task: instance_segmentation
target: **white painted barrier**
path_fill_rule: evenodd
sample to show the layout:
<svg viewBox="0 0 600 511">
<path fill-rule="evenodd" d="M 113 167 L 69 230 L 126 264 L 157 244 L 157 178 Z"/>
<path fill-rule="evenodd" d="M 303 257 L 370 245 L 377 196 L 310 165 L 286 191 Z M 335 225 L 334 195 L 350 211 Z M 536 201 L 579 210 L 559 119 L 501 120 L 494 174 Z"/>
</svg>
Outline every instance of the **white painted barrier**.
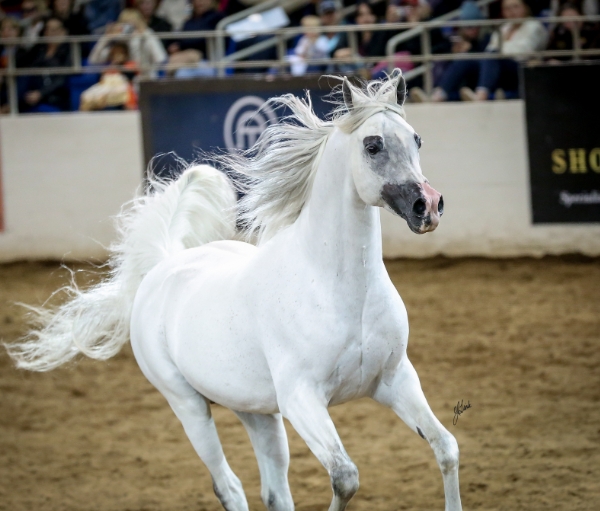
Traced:
<svg viewBox="0 0 600 511">
<path fill-rule="evenodd" d="M 143 169 L 140 117 L 138 112 L 79 113 L 54 115 L 31 115 L 16 117 L 1 117 L 0 122 L 0 147 L 4 210 L 5 230 L 0 235 L 0 260 L 55 258 L 59 259 L 102 258 L 106 255 L 105 247 L 113 240 L 114 234 L 111 217 L 118 213 L 122 205 L 132 198 L 142 179 Z"/>
<path fill-rule="evenodd" d="M 424 257 L 440 254 L 451 255 L 512 256 L 554 254 L 577 252 L 590 255 L 600 255 L 600 224 L 532 226 L 529 199 L 529 187 L 523 102 L 518 101 L 478 104 L 407 105 L 407 118 L 424 140 L 421 155 L 422 170 L 434 187 L 444 195 L 446 212 L 436 232 L 420 236 L 413 234 L 402 220 L 387 213 L 381 214 L 385 257 Z M 123 203 L 130 199 L 141 182 L 143 168 L 140 118 L 137 112 L 7 117 L 0 118 L 0 147 L 4 200 L 5 231 L 0 234 L 0 261 L 28 258 L 50 258 L 69 259 L 102 257 L 114 234 L 110 217 L 116 214 Z"/>
</svg>

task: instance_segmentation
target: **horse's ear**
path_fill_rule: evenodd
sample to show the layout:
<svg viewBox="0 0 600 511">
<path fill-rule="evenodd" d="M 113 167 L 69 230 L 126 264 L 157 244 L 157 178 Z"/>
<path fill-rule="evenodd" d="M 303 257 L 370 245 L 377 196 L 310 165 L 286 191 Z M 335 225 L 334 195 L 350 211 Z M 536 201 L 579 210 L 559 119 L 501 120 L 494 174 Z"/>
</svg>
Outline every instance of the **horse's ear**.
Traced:
<svg viewBox="0 0 600 511">
<path fill-rule="evenodd" d="M 352 92 L 350 86 L 348 79 L 344 76 L 342 88 L 343 99 L 346 106 L 350 112 L 353 108 Z"/>
<path fill-rule="evenodd" d="M 398 105 L 403 106 L 406 98 L 406 82 L 403 76 L 402 77 L 402 72 L 399 68 L 395 68 L 390 76 L 390 79 L 397 80 L 397 101 Z"/>
</svg>

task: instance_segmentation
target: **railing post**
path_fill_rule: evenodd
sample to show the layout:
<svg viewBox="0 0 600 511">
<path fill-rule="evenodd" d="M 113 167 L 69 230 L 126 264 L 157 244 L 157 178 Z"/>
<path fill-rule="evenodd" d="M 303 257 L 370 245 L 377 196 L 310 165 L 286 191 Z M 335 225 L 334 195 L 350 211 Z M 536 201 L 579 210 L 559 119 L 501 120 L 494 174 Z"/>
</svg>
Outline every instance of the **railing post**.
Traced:
<svg viewBox="0 0 600 511">
<path fill-rule="evenodd" d="M 215 53 L 215 42 L 213 37 L 207 37 L 206 39 L 206 43 L 207 55 L 204 56 L 208 61 L 212 63 L 216 62 Z"/>
<path fill-rule="evenodd" d="M 421 42 L 422 54 L 425 59 L 424 64 L 425 68 L 424 81 L 424 88 L 427 95 L 431 95 L 433 90 L 433 66 L 431 60 L 431 44 L 430 40 L 429 27 L 425 26 L 421 34 Z"/>
<path fill-rule="evenodd" d="M 225 65 L 224 61 L 225 55 L 225 32 L 223 27 L 219 33 L 216 38 L 216 50 L 217 48 L 216 54 L 218 61 L 218 77 L 225 77 Z"/>
<path fill-rule="evenodd" d="M 358 50 L 357 33 L 354 31 L 349 31 L 351 32 L 347 32 L 347 33 L 349 44 L 351 50 L 353 55 L 357 55 L 358 54 Z"/>
<path fill-rule="evenodd" d="M 360 57 L 358 49 L 358 45 L 357 34 L 355 31 L 347 32 L 347 35 L 350 48 L 351 49 L 352 59 L 355 63 L 360 63 Z"/>
<path fill-rule="evenodd" d="M 15 64 L 15 55 L 16 45 L 9 46 L 8 59 L 8 74 L 7 78 L 8 80 L 8 97 L 10 110 L 10 114 L 14 116 L 18 114 L 18 97 L 17 82 L 15 74 L 16 65 Z"/>
<path fill-rule="evenodd" d="M 498 49 L 498 53 L 501 54 L 503 53 L 503 49 L 504 41 L 501 26 L 497 26 L 496 25 L 495 30 L 498 35 L 499 46 Z"/>
<path fill-rule="evenodd" d="M 285 70 L 286 59 L 285 61 L 287 50 L 284 38 L 282 34 L 278 33 L 276 36 L 277 40 L 277 45 L 276 43 L 278 62 L 279 72 L 283 74 Z"/>
<path fill-rule="evenodd" d="M 573 60 L 576 61 L 581 61 L 581 39 L 580 32 L 581 26 L 578 21 L 571 30 L 573 39 L 573 47 L 575 54 Z"/>
<path fill-rule="evenodd" d="M 151 75 L 154 68 L 154 64 L 148 59 L 144 58 L 145 53 L 146 39 L 145 35 L 141 33 L 140 38 L 140 74 L 142 78 L 147 78 Z M 129 34 L 126 41 L 128 43 L 130 43 L 134 36 L 133 34 Z"/>
<path fill-rule="evenodd" d="M 71 45 L 71 52 L 72 64 L 76 71 L 80 71 L 82 67 L 82 63 L 80 43 L 78 42 L 71 42 L 70 47 Z"/>
</svg>

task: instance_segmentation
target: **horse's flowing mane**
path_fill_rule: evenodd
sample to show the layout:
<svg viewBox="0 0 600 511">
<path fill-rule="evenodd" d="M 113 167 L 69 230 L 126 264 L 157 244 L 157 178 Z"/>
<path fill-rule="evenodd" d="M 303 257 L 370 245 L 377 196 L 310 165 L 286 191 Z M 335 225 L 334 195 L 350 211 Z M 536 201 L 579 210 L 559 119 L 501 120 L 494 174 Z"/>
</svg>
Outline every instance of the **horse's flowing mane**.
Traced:
<svg viewBox="0 0 600 511">
<path fill-rule="evenodd" d="M 259 243 L 267 240 L 283 228 L 294 223 L 309 198 L 319 161 L 329 135 L 335 127 L 349 134 L 374 114 L 387 110 L 404 117 L 404 110 L 396 101 L 397 88 L 402 75 L 396 73 L 385 80 L 375 80 L 356 86 L 347 81 L 353 97 L 353 107 L 349 111 L 343 99 L 342 85 L 336 86 L 327 101 L 336 105 L 328 120 L 322 120 L 314 114 L 308 90 L 304 100 L 290 94 L 270 99 L 269 104 L 278 108 L 287 107 L 292 113 L 266 128 L 253 147 L 245 151 L 215 156 L 214 160 L 228 171 L 244 195 L 239 204 L 239 221 L 247 236 L 257 236 Z"/>
</svg>

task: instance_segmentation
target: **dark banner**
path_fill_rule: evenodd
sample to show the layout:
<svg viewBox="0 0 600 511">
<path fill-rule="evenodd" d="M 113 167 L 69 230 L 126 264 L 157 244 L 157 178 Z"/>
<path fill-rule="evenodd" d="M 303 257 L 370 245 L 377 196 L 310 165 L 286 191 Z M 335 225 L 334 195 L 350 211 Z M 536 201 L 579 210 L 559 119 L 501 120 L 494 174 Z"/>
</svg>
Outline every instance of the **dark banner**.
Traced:
<svg viewBox="0 0 600 511">
<path fill-rule="evenodd" d="M 600 64 L 578 64 L 571 65 L 530 67 L 523 69 L 529 154 L 533 223 L 567 223 L 600 222 Z"/>
<path fill-rule="evenodd" d="M 189 162 L 198 159 L 200 151 L 210 152 L 220 149 L 232 150 L 249 148 L 254 144 L 266 126 L 286 114 L 285 110 L 275 110 L 265 103 L 269 98 L 287 93 L 304 96 L 306 90 L 310 90 L 315 113 L 323 118 L 331 109 L 332 105 L 322 100 L 338 82 L 334 79 L 298 78 L 272 80 L 230 77 L 223 79 L 173 80 L 142 82 L 140 86 L 140 105 L 142 119 L 145 159 L 147 163 L 158 154 L 153 163 L 155 174 L 164 175 L 177 166 L 175 155 Z"/>
</svg>

